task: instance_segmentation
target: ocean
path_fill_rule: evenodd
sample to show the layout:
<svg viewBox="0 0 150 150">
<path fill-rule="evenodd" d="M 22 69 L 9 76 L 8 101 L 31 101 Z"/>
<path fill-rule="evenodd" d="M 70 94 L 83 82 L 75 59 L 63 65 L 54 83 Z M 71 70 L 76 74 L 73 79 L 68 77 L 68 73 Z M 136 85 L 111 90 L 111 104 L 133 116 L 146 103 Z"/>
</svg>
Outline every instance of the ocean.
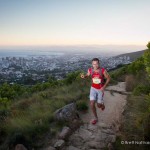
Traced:
<svg viewBox="0 0 150 150">
<path fill-rule="evenodd" d="M 25 51 L 21 50 L 23 51 L 11 50 L 0 50 L 0 57 L 24 57 L 39 56 L 44 56 L 49 57 L 58 56 L 62 56 L 65 54 L 62 52 L 46 51 L 39 51 L 35 50 L 37 51 L 33 50 L 23 50 Z"/>
</svg>

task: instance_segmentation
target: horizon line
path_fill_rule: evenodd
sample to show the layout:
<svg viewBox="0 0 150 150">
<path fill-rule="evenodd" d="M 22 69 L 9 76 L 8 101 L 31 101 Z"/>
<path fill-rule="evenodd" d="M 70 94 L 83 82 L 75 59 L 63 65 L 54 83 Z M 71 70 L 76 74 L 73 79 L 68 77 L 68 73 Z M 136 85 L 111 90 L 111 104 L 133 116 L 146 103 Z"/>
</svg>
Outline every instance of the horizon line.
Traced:
<svg viewBox="0 0 150 150">
<path fill-rule="evenodd" d="M 41 45 L 35 44 L 37 45 L 32 44 L 34 45 L 0 45 L 0 47 L 21 47 L 32 46 L 30 47 L 35 46 L 43 46 L 41 47 L 48 46 L 57 46 L 55 47 L 59 46 L 63 46 L 61 47 L 66 46 L 146 46 L 146 44 L 54 44 L 48 45 L 50 44 Z"/>
</svg>

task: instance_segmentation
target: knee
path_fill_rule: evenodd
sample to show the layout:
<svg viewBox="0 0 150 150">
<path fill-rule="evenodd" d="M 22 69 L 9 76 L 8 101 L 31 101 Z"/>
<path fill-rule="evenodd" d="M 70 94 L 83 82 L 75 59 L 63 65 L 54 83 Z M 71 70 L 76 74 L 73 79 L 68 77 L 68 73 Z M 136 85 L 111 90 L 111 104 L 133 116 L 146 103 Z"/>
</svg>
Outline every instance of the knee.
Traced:
<svg viewBox="0 0 150 150">
<path fill-rule="evenodd" d="M 90 104 L 93 109 L 95 106 L 95 102 L 93 101 L 91 101 Z"/>
</svg>

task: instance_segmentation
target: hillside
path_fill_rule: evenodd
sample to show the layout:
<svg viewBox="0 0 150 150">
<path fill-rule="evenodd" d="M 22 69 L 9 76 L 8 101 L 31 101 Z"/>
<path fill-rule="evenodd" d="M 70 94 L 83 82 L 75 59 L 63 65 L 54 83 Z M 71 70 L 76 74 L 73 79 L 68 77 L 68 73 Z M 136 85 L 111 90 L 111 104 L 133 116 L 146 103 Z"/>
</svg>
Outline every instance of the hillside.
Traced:
<svg viewBox="0 0 150 150">
<path fill-rule="evenodd" d="M 142 51 L 138 51 L 129 53 L 121 54 L 113 57 L 119 58 L 117 57 L 124 57 L 124 56 L 128 57 L 129 56 L 131 61 L 135 61 L 135 60 L 143 55 L 146 50 L 140 50 Z"/>
<path fill-rule="evenodd" d="M 125 144 L 124 140 L 125 141 L 138 141 L 136 142 L 144 141 L 148 141 L 150 138 L 149 122 L 150 122 L 149 114 L 150 102 L 150 80 L 148 79 L 147 64 L 147 59 L 150 55 L 149 51 L 145 51 L 147 52 L 132 63 L 124 66 L 115 70 L 111 71 L 110 74 L 112 78 L 111 83 L 116 85 L 106 87 L 104 102 L 105 101 L 106 108 L 104 111 L 97 109 L 99 120 L 96 125 L 91 125 L 89 122 L 93 115 L 90 106 L 89 101 L 87 101 L 89 110 L 85 113 L 81 112 L 80 114 L 83 124 L 66 140 L 56 140 L 51 146 L 58 148 L 59 146 L 64 150 L 71 150 L 73 149 L 78 150 L 82 150 L 93 149 L 98 150 L 102 149 L 103 150 L 107 149 L 112 150 L 112 149 L 121 150 L 127 149 L 130 150 L 136 149 L 137 150 L 148 150 L 150 145 L 134 144 Z"/>
<path fill-rule="evenodd" d="M 125 150 L 123 149 L 134 150 L 132 149 L 141 150 L 147 150 L 149 149 L 149 145 L 145 144 L 138 144 L 141 141 L 149 141 L 150 139 L 150 131 L 149 127 L 150 117 L 149 115 L 150 111 L 150 47 L 149 49 L 144 51 L 144 54 L 135 61 L 128 65 L 126 65 L 118 69 L 111 72 L 111 76 L 113 80 L 121 81 L 125 81 L 126 85 L 126 91 L 131 93 L 127 98 L 127 104 L 123 113 L 123 117 L 122 124 L 120 130 L 120 134 L 117 138 L 116 142 L 114 143 L 114 147 L 119 150 Z M 121 141 L 127 141 L 127 142 L 127 144 L 122 144 L 121 145 Z M 131 141 L 133 141 L 132 144 L 128 144 Z M 137 144 L 134 144 L 133 142 L 137 142 Z"/>
<path fill-rule="evenodd" d="M 0 128 L 0 132 L 2 136 L 0 138 L 0 149 L 4 150 L 8 149 L 12 150 L 19 143 L 23 144 L 28 149 L 40 149 L 48 145 L 53 138 L 60 132 L 63 126 L 67 126 L 72 127 L 72 125 L 69 126 L 68 122 L 62 122 L 56 121 L 54 116 L 54 112 L 59 109 L 70 103 L 75 102 L 77 106 L 77 110 L 81 112 L 90 109 L 88 103 L 89 91 L 91 79 L 83 80 L 80 78 L 80 74 L 81 70 L 76 72 L 73 72 L 67 75 L 66 79 L 57 81 L 49 78 L 49 82 L 38 84 L 31 88 L 27 88 L 16 85 L 9 85 L 6 83 L 0 87 L 0 122 L 1 120 Z M 119 128 L 121 134 L 116 137 L 116 141 L 113 143 L 113 147 L 118 148 L 122 150 L 126 145 L 122 146 L 120 141 L 125 140 L 149 140 L 150 138 L 149 122 L 150 122 L 149 114 L 150 108 L 150 82 L 149 78 L 150 72 L 150 48 L 144 54 L 131 64 L 122 67 L 114 71 L 110 72 L 111 80 L 110 84 L 116 84 L 119 82 L 125 82 L 125 90 L 132 94 L 127 96 L 127 104 L 123 113 L 124 117 L 122 121 L 121 128 Z M 111 95 L 113 99 L 114 93 L 117 88 L 112 86 L 109 94 L 105 96 Z M 135 146 L 136 149 L 141 149 L 142 145 L 140 146 Z M 132 145 L 125 149 L 133 149 Z M 107 113 L 108 109 L 105 113 L 111 118 L 109 113 Z M 107 108 L 109 102 L 106 99 L 107 103 Z M 147 148 L 144 146 L 144 150 Z"/>
</svg>

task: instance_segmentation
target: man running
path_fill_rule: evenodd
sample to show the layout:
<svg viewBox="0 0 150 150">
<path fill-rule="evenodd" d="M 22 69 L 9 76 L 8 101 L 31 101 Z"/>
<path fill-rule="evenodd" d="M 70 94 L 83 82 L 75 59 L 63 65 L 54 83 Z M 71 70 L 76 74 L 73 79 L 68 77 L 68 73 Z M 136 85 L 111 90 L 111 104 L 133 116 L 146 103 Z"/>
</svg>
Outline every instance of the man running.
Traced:
<svg viewBox="0 0 150 150">
<path fill-rule="evenodd" d="M 91 75 L 92 80 L 92 84 L 90 90 L 90 104 L 92 111 L 94 115 L 94 119 L 92 119 L 91 123 L 94 124 L 96 124 L 98 120 L 98 118 L 95 105 L 95 104 L 97 100 L 97 107 L 101 108 L 103 111 L 105 108 L 104 101 L 103 99 L 104 95 L 104 91 L 106 87 L 110 81 L 110 77 L 108 73 L 105 68 L 100 68 L 100 63 L 98 58 L 93 58 L 92 60 L 92 64 L 93 68 L 89 68 L 87 74 L 85 75 L 81 74 L 81 78 L 85 78 Z M 107 79 L 105 83 L 104 82 L 104 78 L 106 78 Z"/>
</svg>

